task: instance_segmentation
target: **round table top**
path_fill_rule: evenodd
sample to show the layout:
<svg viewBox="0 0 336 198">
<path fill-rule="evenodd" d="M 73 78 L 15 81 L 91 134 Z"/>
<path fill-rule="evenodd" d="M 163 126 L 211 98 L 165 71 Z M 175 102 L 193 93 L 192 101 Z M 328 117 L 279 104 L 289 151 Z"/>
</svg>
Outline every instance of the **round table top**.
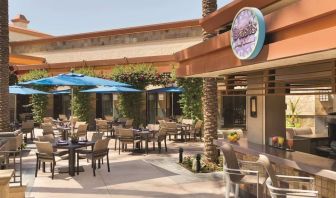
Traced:
<svg viewBox="0 0 336 198">
<path fill-rule="evenodd" d="M 69 144 L 58 144 L 57 142 L 53 143 L 53 147 L 56 148 L 71 149 L 81 148 L 84 147 L 91 146 L 95 144 L 95 142 L 91 141 L 84 142 L 80 142 L 75 144 L 71 143 L 71 141 L 65 141 Z"/>
</svg>

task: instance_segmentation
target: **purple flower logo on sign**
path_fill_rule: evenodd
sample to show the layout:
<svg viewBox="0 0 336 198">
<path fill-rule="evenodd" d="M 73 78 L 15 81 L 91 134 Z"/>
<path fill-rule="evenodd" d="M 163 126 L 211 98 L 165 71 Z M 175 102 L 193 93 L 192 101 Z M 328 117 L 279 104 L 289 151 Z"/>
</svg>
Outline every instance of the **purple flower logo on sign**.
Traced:
<svg viewBox="0 0 336 198">
<path fill-rule="evenodd" d="M 231 46 L 234 53 L 236 57 L 243 60 L 255 58 L 261 50 L 264 42 L 265 36 L 265 23 L 261 11 L 256 8 L 242 8 L 237 14 L 234 19 L 232 24 L 231 35 Z"/>
</svg>

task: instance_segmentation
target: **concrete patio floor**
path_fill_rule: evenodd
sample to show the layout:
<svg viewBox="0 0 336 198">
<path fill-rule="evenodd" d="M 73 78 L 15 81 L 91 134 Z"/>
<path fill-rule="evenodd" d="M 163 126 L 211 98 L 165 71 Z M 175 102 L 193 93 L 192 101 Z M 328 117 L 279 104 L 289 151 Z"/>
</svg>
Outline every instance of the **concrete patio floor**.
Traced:
<svg viewBox="0 0 336 198">
<path fill-rule="evenodd" d="M 122 152 L 119 156 L 118 151 L 114 151 L 114 140 L 110 141 L 110 164 L 111 172 L 107 171 L 106 163 L 103 164 L 101 168 L 96 171 L 96 177 L 93 176 L 91 164 L 84 160 L 80 160 L 80 165 L 83 165 L 85 171 L 73 177 L 70 176 L 66 173 L 56 173 L 53 181 L 47 164 L 46 173 L 39 171 L 37 178 L 34 177 L 35 165 L 35 144 L 27 144 L 30 151 L 25 152 L 23 159 L 23 183 L 28 185 L 25 197 L 46 198 L 72 197 L 85 198 L 93 197 L 98 198 L 107 198 L 111 197 L 115 198 L 156 197 L 162 198 L 177 197 L 183 198 L 194 197 L 207 197 L 212 198 L 223 197 L 224 193 L 224 185 L 222 173 L 202 174 L 194 174 L 177 164 L 178 158 L 178 148 L 183 146 L 185 154 L 194 154 L 203 151 L 203 143 L 199 142 L 186 143 L 168 141 L 168 152 L 163 151 L 160 155 L 157 151 L 152 151 L 152 144 L 149 145 L 150 153 L 147 155 L 140 153 Z M 59 161 L 56 167 L 63 167 L 67 166 L 67 161 Z M 38 136 L 40 131 L 36 130 Z"/>
</svg>

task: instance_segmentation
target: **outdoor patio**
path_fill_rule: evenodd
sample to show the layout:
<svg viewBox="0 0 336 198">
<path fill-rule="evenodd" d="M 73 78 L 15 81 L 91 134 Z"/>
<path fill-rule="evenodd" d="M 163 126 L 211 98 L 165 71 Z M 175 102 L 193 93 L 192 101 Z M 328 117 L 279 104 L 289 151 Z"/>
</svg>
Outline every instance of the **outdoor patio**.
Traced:
<svg viewBox="0 0 336 198">
<path fill-rule="evenodd" d="M 78 197 L 82 198 L 95 196 L 96 197 L 178 197 L 186 198 L 189 197 L 223 197 L 224 185 L 222 173 L 202 174 L 195 174 L 177 164 L 178 160 L 178 148 L 183 146 L 185 154 L 195 154 L 203 151 L 203 142 L 191 142 L 185 143 L 168 141 L 168 152 L 159 154 L 158 151 L 152 151 L 147 155 L 142 152 L 137 153 L 127 152 L 122 152 L 119 156 L 118 151 L 114 151 L 114 138 L 109 143 L 110 151 L 110 164 L 111 172 L 107 171 L 106 163 L 103 164 L 101 168 L 96 171 L 96 178 L 92 174 L 91 164 L 86 162 L 86 160 L 81 160 L 80 164 L 84 166 L 84 171 L 71 178 L 67 173 L 58 174 L 56 170 L 54 179 L 52 181 L 48 163 L 44 174 L 41 169 L 36 178 L 34 176 L 36 159 L 35 152 L 35 144 L 28 144 L 27 149 L 31 151 L 24 152 L 23 163 L 23 184 L 27 183 L 27 188 L 26 197 L 32 197 L 39 198 L 46 197 L 50 198 L 55 197 Z M 63 160 L 57 163 L 57 167 L 67 166 L 68 160 Z M 42 131 L 36 128 L 36 136 L 42 135 Z"/>
</svg>

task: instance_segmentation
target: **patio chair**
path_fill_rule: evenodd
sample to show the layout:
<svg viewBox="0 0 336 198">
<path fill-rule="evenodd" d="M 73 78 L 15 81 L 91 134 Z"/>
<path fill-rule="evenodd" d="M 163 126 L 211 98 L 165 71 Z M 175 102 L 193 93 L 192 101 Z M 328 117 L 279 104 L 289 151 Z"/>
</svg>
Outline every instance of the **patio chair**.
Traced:
<svg viewBox="0 0 336 198">
<path fill-rule="evenodd" d="M 35 142 L 37 148 L 36 157 L 37 157 L 36 160 L 35 177 L 37 177 L 38 170 L 40 167 L 41 161 L 43 164 L 43 170 L 45 173 L 45 163 L 50 163 L 50 169 L 52 173 L 52 180 L 54 177 L 54 171 L 56 164 L 56 162 L 62 160 L 62 158 L 57 156 L 57 155 L 54 151 L 51 143 L 49 142 Z"/>
<path fill-rule="evenodd" d="M 171 140 L 171 135 L 175 135 L 174 136 L 175 141 L 177 139 L 177 135 L 180 134 L 178 130 L 177 123 L 175 122 L 165 122 L 164 127 L 168 136 L 169 136 L 169 140 Z"/>
<path fill-rule="evenodd" d="M 276 175 L 271 163 L 266 155 L 259 155 L 259 158 L 257 162 L 261 164 L 265 169 L 269 177 L 267 178 L 266 183 L 268 189 L 272 198 L 295 197 L 306 197 L 304 198 L 311 197 L 318 197 L 318 191 L 314 191 L 314 178 L 310 177 L 291 176 L 281 175 Z M 282 182 L 289 183 L 306 183 L 309 189 L 298 189 L 288 188 L 289 185 L 285 185 L 288 187 L 282 187 L 281 184 Z"/>
<path fill-rule="evenodd" d="M 122 129 L 124 127 L 121 125 L 117 125 L 119 126 L 113 126 L 114 133 L 115 139 L 115 151 L 117 148 L 117 143 L 119 139 L 119 129 Z"/>
<path fill-rule="evenodd" d="M 104 118 L 105 116 L 105 120 L 109 121 L 113 121 L 114 119 L 112 115 L 105 115 Z"/>
<path fill-rule="evenodd" d="M 55 141 L 56 141 L 54 136 L 51 134 L 46 134 L 48 135 L 38 136 L 37 138 L 39 142 L 46 142 L 55 143 Z"/>
<path fill-rule="evenodd" d="M 67 121 L 68 119 L 66 115 L 64 114 L 59 114 L 59 119 L 62 121 Z"/>
<path fill-rule="evenodd" d="M 110 172 L 109 158 L 108 153 L 109 155 L 109 150 L 108 145 L 110 140 L 111 139 L 107 138 L 102 140 L 97 140 L 94 146 L 92 151 L 87 150 L 85 151 L 77 152 L 77 176 L 79 173 L 79 159 L 81 158 L 80 154 L 84 154 L 82 157 L 86 158 L 91 160 L 92 163 L 93 175 L 96 176 L 96 172 L 95 174 L 97 160 L 98 160 L 98 164 L 98 168 L 100 168 L 100 163 L 99 161 L 102 160 L 106 155 L 107 160 L 107 164 L 108 172 Z"/>
<path fill-rule="evenodd" d="M 102 140 L 103 136 L 103 134 L 99 133 L 93 133 L 91 139 L 91 141 L 96 142 L 98 140 Z"/>
<path fill-rule="evenodd" d="M 235 192 L 235 198 L 238 198 L 239 194 L 239 186 L 240 184 L 244 184 L 257 185 L 257 197 L 259 197 L 259 193 L 263 191 L 259 191 L 259 186 L 265 184 L 266 178 L 260 175 L 258 170 L 244 169 L 242 169 L 241 165 L 246 165 L 250 167 L 254 167 L 263 169 L 263 165 L 262 167 L 258 162 L 246 161 L 238 161 L 238 160 L 234 151 L 231 145 L 227 143 L 224 143 L 221 148 L 222 151 L 224 156 L 224 164 L 223 169 L 225 177 L 226 185 L 226 193 L 225 198 L 229 198 L 231 190 L 232 185 L 236 186 L 235 187 L 234 194 Z"/>
<path fill-rule="evenodd" d="M 74 126 L 74 129 L 78 129 L 79 125 L 83 125 L 88 123 L 80 121 L 79 121 L 77 121 Z"/>
<path fill-rule="evenodd" d="M 125 128 L 133 128 L 133 123 L 134 119 L 127 119 L 126 123 L 125 124 Z"/>
<path fill-rule="evenodd" d="M 105 131 L 107 133 L 111 130 L 106 120 L 100 120 L 96 119 L 96 131 L 99 133 L 103 133 L 104 135 Z"/>
<path fill-rule="evenodd" d="M 159 153 L 161 153 L 161 146 L 162 148 L 161 143 L 163 140 L 164 144 L 166 153 L 167 151 L 167 146 L 166 142 L 167 136 L 167 132 L 165 127 L 159 127 L 159 125 L 155 125 L 151 127 L 152 129 L 152 130 L 156 131 L 158 128 L 158 133 L 154 133 L 153 142 L 153 149 L 155 149 L 155 142 L 159 143 L 158 144 Z"/>
<path fill-rule="evenodd" d="M 51 134 L 47 134 L 49 135 L 38 136 L 37 138 L 39 142 L 48 142 L 52 144 L 56 142 L 56 141 L 55 137 Z M 55 154 L 55 155 L 59 156 L 63 156 L 67 154 L 68 154 L 68 150 L 66 149 L 58 149 L 60 150 L 59 152 L 57 148 L 53 148 L 53 150 Z"/>
<path fill-rule="evenodd" d="M 44 117 L 43 119 L 43 123 L 48 123 L 53 124 L 53 118 L 51 117 Z"/>
<path fill-rule="evenodd" d="M 41 127 L 43 131 L 42 134 L 44 135 L 53 134 L 51 135 L 55 136 L 54 129 L 53 130 L 53 125 L 50 123 L 43 123 L 42 122 Z"/>
<path fill-rule="evenodd" d="M 141 145 L 141 141 L 140 139 L 136 137 L 132 129 L 125 129 L 122 128 L 118 129 L 119 136 L 118 134 L 119 145 L 119 155 L 120 153 L 120 144 L 122 144 L 122 150 L 123 150 L 127 148 L 127 144 L 132 144 L 133 146 L 133 152 L 135 149 L 135 145 L 136 143 L 140 143 Z M 139 148 L 142 148 L 142 144 L 141 147 Z"/>
<path fill-rule="evenodd" d="M 22 122 L 21 133 L 22 131 L 23 135 L 24 133 L 27 140 L 27 134 L 30 133 L 31 140 L 35 139 L 34 138 L 34 121 L 32 120 L 27 120 Z"/>
<path fill-rule="evenodd" d="M 188 136 L 189 134 L 189 139 L 190 141 L 190 137 L 193 136 L 195 141 L 196 139 L 197 141 L 197 136 L 200 137 L 200 141 L 202 138 L 202 128 L 203 122 L 202 120 L 198 120 L 195 124 L 194 127 L 193 125 L 189 131 L 187 131 Z"/>
<path fill-rule="evenodd" d="M 85 137 L 86 140 L 87 138 L 87 132 L 88 124 L 82 124 L 78 126 L 77 133 L 78 137 Z"/>
</svg>

